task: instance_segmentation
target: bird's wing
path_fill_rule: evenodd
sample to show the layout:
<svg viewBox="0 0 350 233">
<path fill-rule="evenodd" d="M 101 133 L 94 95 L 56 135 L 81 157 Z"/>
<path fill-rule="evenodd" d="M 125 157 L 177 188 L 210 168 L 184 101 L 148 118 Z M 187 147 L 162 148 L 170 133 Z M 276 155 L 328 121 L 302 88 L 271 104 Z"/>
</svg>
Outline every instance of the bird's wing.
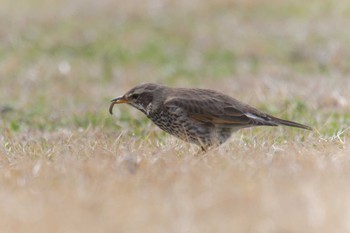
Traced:
<svg viewBox="0 0 350 233">
<path fill-rule="evenodd" d="M 164 103 L 165 106 L 182 109 L 190 118 L 199 122 L 224 126 L 231 126 L 246 127 L 256 125 L 270 125 L 274 126 L 278 124 L 273 122 L 269 122 L 267 118 L 268 116 L 249 106 L 245 105 L 230 97 L 216 92 L 212 92 L 208 90 L 197 90 L 197 92 L 193 92 L 190 94 L 184 93 L 174 96 L 169 97 Z"/>
</svg>

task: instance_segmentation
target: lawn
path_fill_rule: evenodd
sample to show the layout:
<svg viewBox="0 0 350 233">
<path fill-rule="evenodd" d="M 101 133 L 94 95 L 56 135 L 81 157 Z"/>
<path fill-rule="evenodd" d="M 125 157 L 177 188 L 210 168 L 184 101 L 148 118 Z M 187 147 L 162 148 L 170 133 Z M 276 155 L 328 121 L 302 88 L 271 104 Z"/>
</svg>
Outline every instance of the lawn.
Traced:
<svg viewBox="0 0 350 233">
<path fill-rule="evenodd" d="M 145 233 L 280 232 L 350 232 L 350 204 L 350 91 L 350 1 L 314 0 L 310 1 L 292 0 L 210 0 L 206 1 L 142 0 L 125 1 L 117 0 L 31 0 L 17 1 L 3 0 L 0 7 L 0 231 L 5 233 L 20 232 L 30 233 L 105 232 Z M 128 106 L 115 106 L 113 117 L 108 112 L 110 100 L 142 82 L 156 82 L 171 86 L 209 88 L 223 92 L 270 114 L 314 127 L 314 132 L 284 127 L 261 127 L 239 131 L 225 144 L 204 154 L 199 153 L 199 147 L 181 141 L 161 131 L 140 112 Z"/>
</svg>

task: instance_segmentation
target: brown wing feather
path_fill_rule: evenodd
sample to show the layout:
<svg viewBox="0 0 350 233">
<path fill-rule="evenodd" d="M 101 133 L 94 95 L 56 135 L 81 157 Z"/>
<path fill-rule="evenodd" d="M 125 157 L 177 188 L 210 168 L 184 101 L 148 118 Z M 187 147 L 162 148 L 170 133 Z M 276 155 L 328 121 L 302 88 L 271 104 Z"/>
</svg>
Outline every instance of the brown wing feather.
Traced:
<svg viewBox="0 0 350 233">
<path fill-rule="evenodd" d="M 174 93 L 163 103 L 166 105 L 174 105 L 179 107 L 185 110 L 189 117 L 195 120 L 200 122 L 213 124 L 220 125 L 237 125 L 244 126 L 251 125 L 252 123 L 251 119 L 244 114 L 239 108 L 239 107 L 243 108 L 245 105 L 241 104 L 237 101 L 230 97 L 210 90 L 193 89 L 190 94 L 181 90 Z"/>
<path fill-rule="evenodd" d="M 306 129 L 312 130 L 311 127 L 294 122 L 280 119 L 264 113 L 248 105 L 244 104 L 233 98 L 215 91 L 204 89 L 191 89 L 177 88 L 172 90 L 172 92 L 164 102 L 165 105 L 178 107 L 184 110 L 188 115 L 192 119 L 200 122 L 213 124 L 225 127 L 227 126 L 231 127 L 235 126 L 240 127 L 259 126 L 257 125 L 274 126 L 283 125 Z"/>
<path fill-rule="evenodd" d="M 242 119 L 233 119 L 227 120 L 219 118 L 221 117 L 203 115 L 197 114 L 190 114 L 190 117 L 195 120 L 205 123 L 209 123 L 223 125 L 234 125 L 232 124 L 239 125 L 245 125 L 250 122 L 246 120 L 241 118 Z"/>
</svg>

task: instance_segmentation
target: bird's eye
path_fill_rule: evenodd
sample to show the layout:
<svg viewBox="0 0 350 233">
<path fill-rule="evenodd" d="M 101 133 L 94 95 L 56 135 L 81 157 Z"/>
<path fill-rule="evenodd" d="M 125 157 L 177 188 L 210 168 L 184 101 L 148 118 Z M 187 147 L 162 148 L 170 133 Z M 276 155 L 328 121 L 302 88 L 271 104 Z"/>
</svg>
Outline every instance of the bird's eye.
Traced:
<svg viewBox="0 0 350 233">
<path fill-rule="evenodd" d="M 131 97 L 133 99 L 138 99 L 139 95 L 140 94 L 132 94 Z"/>
</svg>

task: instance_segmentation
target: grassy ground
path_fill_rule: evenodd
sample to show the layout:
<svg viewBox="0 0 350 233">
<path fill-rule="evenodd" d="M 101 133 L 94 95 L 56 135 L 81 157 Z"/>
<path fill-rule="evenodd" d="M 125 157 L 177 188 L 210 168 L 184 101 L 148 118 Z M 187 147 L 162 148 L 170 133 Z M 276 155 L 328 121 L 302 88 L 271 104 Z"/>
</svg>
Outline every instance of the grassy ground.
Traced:
<svg viewBox="0 0 350 233">
<path fill-rule="evenodd" d="M 42 0 L 12 1 L 3 0 L 0 7 L 0 232 L 11 232 L 202 232 L 350 232 L 350 226 L 350 149 L 349 145 L 350 107 L 350 35 L 349 30 L 350 4 L 347 0 L 331 1 L 267 0 L 233 1 L 223 0 L 195 1 L 124 1 Z M 140 113 L 126 106 L 117 106 L 114 117 L 108 115 L 109 100 L 123 93 L 136 84 L 150 81 L 169 85 L 212 88 L 224 92 L 274 115 L 313 126 L 317 130 L 310 132 L 287 128 L 260 128 L 243 130 L 235 134 L 230 141 L 219 148 L 204 155 L 197 155 L 198 148 L 180 141 L 161 132 Z"/>
</svg>

